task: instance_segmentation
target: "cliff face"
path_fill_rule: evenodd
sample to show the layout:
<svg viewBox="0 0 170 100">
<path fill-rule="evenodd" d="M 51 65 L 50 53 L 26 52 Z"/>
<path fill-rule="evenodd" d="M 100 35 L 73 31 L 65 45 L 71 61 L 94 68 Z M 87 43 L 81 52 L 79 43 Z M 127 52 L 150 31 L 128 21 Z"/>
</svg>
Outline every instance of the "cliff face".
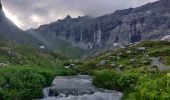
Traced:
<svg viewBox="0 0 170 100">
<path fill-rule="evenodd" d="M 41 26 L 37 29 L 31 30 L 42 36 L 46 38 L 55 40 L 56 39 L 60 39 L 68 41 L 74 46 L 79 47 L 82 49 L 87 50 L 93 51 L 94 50 L 106 50 L 114 48 L 118 46 L 125 45 L 131 43 L 137 42 L 141 40 L 155 40 L 160 39 L 165 36 L 165 35 L 170 34 L 170 0 L 161 0 L 156 2 L 147 4 L 137 8 L 131 8 L 123 10 L 119 10 L 114 13 L 102 16 L 96 18 L 92 18 L 85 16 L 84 17 L 72 18 L 69 16 L 62 20 L 59 20 L 50 24 Z"/>
</svg>

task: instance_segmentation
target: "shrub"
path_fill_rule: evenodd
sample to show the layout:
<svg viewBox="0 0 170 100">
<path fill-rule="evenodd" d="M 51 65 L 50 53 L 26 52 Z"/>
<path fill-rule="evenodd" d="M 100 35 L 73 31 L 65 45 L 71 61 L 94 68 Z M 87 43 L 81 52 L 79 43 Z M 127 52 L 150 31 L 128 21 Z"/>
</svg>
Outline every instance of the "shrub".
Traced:
<svg viewBox="0 0 170 100">
<path fill-rule="evenodd" d="M 93 84 L 98 87 L 102 88 L 111 89 L 115 89 L 117 86 L 117 80 L 119 79 L 119 75 L 113 71 L 111 70 L 103 70 L 98 72 L 97 72 L 95 77 L 93 81 Z"/>
<path fill-rule="evenodd" d="M 5 79 L 3 85 L 1 82 L 2 91 L 4 95 L 3 96 L 4 99 L 10 99 L 15 98 L 19 100 L 23 99 L 21 98 L 31 99 L 37 97 L 39 97 L 41 94 L 42 89 L 45 84 L 46 84 L 45 79 L 42 75 L 37 72 L 32 68 L 27 68 L 15 67 L 11 68 L 5 68 L 1 70 L 0 77 Z"/>
<path fill-rule="evenodd" d="M 108 89 L 116 89 L 122 91 L 123 91 L 128 88 L 129 88 L 133 89 L 137 80 L 138 79 L 136 75 L 132 74 L 119 74 L 112 70 L 104 70 L 97 72 L 93 81 L 93 84 L 98 87 Z"/>
<path fill-rule="evenodd" d="M 45 86 L 50 85 L 52 81 L 56 75 L 70 75 L 75 74 L 74 72 L 69 70 L 65 70 L 64 68 L 53 69 L 49 67 L 50 68 L 43 68 L 32 66 L 20 66 L 16 67 L 15 66 L 11 67 L 1 68 L 0 73 L 0 99 L 3 100 L 16 100 L 29 100 L 39 98 L 41 98 L 42 94 L 42 90 Z"/>
<path fill-rule="evenodd" d="M 135 82 L 136 84 L 137 77 L 132 75 L 123 75 L 117 80 L 118 84 L 117 82 L 119 90 L 123 90 L 122 91 L 127 88 L 134 88 Z"/>
</svg>

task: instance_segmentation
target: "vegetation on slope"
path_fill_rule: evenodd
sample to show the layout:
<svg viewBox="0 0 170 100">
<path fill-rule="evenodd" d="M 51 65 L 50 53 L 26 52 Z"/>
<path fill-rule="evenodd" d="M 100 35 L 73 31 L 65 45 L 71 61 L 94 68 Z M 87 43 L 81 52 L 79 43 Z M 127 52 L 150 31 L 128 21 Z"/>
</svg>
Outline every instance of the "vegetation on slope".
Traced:
<svg viewBox="0 0 170 100">
<path fill-rule="evenodd" d="M 28 100 L 42 97 L 42 89 L 46 86 L 50 84 L 55 76 L 60 75 L 72 75 L 78 73 L 82 74 L 86 74 L 94 76 L 93 84 L 99 88 L 114 89 L 118 90 L 124 93 L 124 95 L 122 99 L 127 100 L 166 100 L 170 99 L 170 70 L 161 70 L 156 65 L 152 65 L 153 57 L 160 58 L 160 63 L 162 63 L 169 69 L 170 55 L 170 43 L 166 42 L 154 41 L 145 41 L 122 48 L 115 51 L 109 51 L 102 53 L 98 56 L 90 57 L 80 61 L 78 60 L 70 60 L 71 58 L 62 55 L 57 53 L 43 51 L 41 50 L 36 50 L 30 47 L 12 44 L 1 41 L 0 44 L 0 91 L 0 99 L 5 100 L 9 100 L 13 99 L 18 100 Z"/>
<path fill-rule="evenodd" d="M 131 45 L 128 46 L 117 50 L 118 51 L 110 51 L 106 52 L 94 57 L 90 57 L 78 63 L 75 63 L 77 67 L 72 68 L 80 73 L 85 74 L 89 74 L 95 76 L 93 83 L 96 86 L 102 88 L 111 89 L 115 89 L 123 92 L 124 94 L 123 98 L 121 99 L 130 100 L 166 100 L 170 99 L 170 70 L 169 72 L 170 66 L 168 66 L 170 61 L 170 43 L 162 41 L 144 41 L 139 43 Z M 153 57 L 160 58 L 160 64 L 162 61 L 167 68 L 167 70 L 159 70 L 158 66 L 154 65 L 152 65 L 152 59 Z"/>
<path fill-rule="evenodd" d="M 0 44 L 0 100 L 29 100 L 39 98 L 43 97 L 42 96 L 42 90 L 45 86 L 50 85 L 55 76 L 60 75 L 71 75 L 75 74 L 75 72 L 71 70 L 63 68 L 63 61 L 66 61 L 70 59 L 70 58 L 64 56 L 56 53 L 45 52 L 38 50 L 36 50 L 30 47 L 19 45 L 8 43 L 5 41 L 1 41 Z"/>
</svg>

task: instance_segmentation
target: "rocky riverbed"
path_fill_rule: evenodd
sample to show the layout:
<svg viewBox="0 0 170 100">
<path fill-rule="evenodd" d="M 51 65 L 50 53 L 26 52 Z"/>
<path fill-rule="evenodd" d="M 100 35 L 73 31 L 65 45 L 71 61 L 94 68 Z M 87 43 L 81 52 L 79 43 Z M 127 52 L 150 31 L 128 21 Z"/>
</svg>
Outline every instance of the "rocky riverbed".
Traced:
<svg viewBox="0 0 170 100">
<path fill-rule="evenodd" d="M 111 90 L 100 89 L 93 86 L 92 83 L 93 77 L 85 75 L 79 75 L 77 76 L 71 76 L 61 77 L 63 76 L 57 77 L 55 78 L 52 83 L 52 86 L 48 87 L 43 89 L 44 98 L 41 100 L 120 100 L 123 94 L 117 91 Z"/>
</svg>

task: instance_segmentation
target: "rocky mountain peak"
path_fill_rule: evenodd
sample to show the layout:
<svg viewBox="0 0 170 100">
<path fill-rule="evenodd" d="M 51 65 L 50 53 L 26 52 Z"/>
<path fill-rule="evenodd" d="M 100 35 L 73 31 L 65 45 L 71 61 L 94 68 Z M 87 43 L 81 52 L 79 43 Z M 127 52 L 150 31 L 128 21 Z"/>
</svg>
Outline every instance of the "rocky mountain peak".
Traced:
<svg viewBox="0 0 170 100">
<path fill-rule="evenodd" d="M 31 30 L 37 32 L 40 36 L 44 36 L 46 38 L 65 40 L 72 44 L 73 46 L 78 47 L 86 51 L 95 52 L 93 53 L 100 52 L 106 50 L 117 48 L 133 43 L 143 40 L 159 40 L 166 36 L 170 34 L 170 0 L 160 0 L 158 1 L 146 4 L 142 6 L 135 8 L 131 8 L 122 10 L 118 10 L 114 13 L 109 14 L 95 18 L 83 17 L 73 18 L 73 20 L 69 14 L 64 20 L 63 20 L 59 22 L 55 22 L 44 26 L 34 30 Z"/>
<path fill-rule="evenodd" d="M 64 18 L 67 19 L 71 19 L 73 18 L 69 15 L 68 15 Z"/>
</svg>

